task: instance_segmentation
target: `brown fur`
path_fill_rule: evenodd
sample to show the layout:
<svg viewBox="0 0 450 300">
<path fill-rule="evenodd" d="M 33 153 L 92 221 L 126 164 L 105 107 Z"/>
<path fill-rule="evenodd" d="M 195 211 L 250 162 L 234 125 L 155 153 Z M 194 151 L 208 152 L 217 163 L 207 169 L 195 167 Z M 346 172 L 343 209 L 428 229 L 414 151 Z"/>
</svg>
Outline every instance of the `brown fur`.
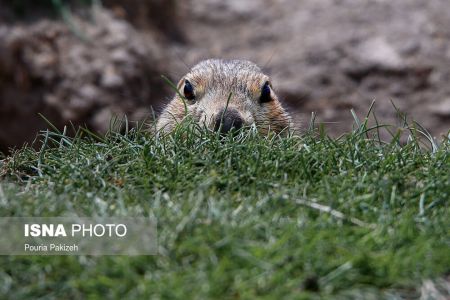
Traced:
<svg viewBox="0 0 450 300">
<path fill-rule="evenodd" d="M 252 62 L 241 60 L 232 60 L 210 59 L 201 62 L 192 68 L 180 81 L 177 86 L 182 96 L 185 80 L 189 80 L 195 90 L 195 101 L 186 100 L 187 114 L 191 116 L 200 124 L 205 124 L 209 129 L 214 129 L 214 121 L 219 112 L 226 107 L 230 109 L 236 109 L 240 114 L 246 126 L 254 125 L 262 135 L 270 131 L 277 133 L 294 129 L 291 118 L 283 108 L 272 88 L 271 91 L 272 101 L 265 103 L 260 103 L 261 90 L 266 81 L 270 81 L 268 76 L 262 73 L 259 67 Z M 183 99 L 177 93 L 161 114 L 157 123 L 157 129 L 169 133 L 186 115 Z M 228 107 L 227 102 L 230 96 Z"/>
</svg>

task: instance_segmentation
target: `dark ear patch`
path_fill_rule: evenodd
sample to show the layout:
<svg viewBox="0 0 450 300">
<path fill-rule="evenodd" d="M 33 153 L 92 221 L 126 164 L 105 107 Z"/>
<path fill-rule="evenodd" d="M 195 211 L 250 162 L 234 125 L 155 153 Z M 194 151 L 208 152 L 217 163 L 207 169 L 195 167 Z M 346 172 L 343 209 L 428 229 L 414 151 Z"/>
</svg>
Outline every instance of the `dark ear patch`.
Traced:
<svg viewBox="0 0 450 300">
<path fill-rule="evenodd" d="M 261 90 L 260 101 L 262 103 L 266 103 L 272 101 L 271 92 L 270 84 L 269 81 L 266 81 Z"/>
<path fill-rule="evenodd" d="M 184 89 L 183 91 L 184 93 L 185 98 L 189 100 L 194 100 L 195 98 L 194 89 L 191 83 L 187 80 L 185 80 Z"/>
</svg>

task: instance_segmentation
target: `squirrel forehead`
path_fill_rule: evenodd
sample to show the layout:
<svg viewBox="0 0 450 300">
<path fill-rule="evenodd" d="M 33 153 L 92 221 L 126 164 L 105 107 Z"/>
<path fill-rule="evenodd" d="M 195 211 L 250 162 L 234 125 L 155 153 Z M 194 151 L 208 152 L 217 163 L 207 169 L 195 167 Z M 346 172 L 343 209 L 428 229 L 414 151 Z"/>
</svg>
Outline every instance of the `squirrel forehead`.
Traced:
<svg viewBox="0 0 450 300">
<path fill-rule="evenodd" d="M 210 59 L 201 62 L 193 67 L 189 73 L 184 77 L 197 85 L 205 87 L 205 88 L 210 87 L 237 90 L 259 90 L 264 83 L 269 79 L 267 75 L 265 75 L 257 65 L 249 61 L 241 60 L 231 60 Z"/>
</svg>

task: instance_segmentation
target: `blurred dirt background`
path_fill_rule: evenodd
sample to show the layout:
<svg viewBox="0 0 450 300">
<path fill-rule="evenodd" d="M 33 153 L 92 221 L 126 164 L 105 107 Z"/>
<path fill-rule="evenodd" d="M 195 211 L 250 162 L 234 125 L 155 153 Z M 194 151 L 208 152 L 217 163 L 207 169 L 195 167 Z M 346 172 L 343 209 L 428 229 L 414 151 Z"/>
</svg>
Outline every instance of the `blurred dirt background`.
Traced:
<svg viewBox="0 0 450 300">
<path fill-rule="evenodd" d="M 446 0 L 376 0 L 370 1 L 348 0 L 229 0 L 189 0 L 185 1 L 165 0 L 107 0 L 101 1 L 0 0 L 0 151 L 7 152 L 10 147 L 20 147 L 23 143 L 32 141 L 39 130 L 49 127 L 37 113 L 41 113 L 60 129 L 68 123 L 83 124 L 103 133 L 108 127 L 111 116 L 126 114 L 131 121 L 151 117 L 153 108 L 157 114 L 173 93 L 159 75 L 164 74 L 176 82 L 192 66 L 200 60 L 213 57 L 248 59 L 260 65 L 271 76 L 275 89 L 296 117 L 308 123 L 312 111 L 316 112 L 318 121 L 324 122 L 332 135 L 351 129 L 351 107 L 362 117 L 375 98 L 377 118 L 384 123 L 396 124 L 396 113 L 390 101 L 437 137 L 447 134 L 450 127 L 450 3 Z"/>
</svg>

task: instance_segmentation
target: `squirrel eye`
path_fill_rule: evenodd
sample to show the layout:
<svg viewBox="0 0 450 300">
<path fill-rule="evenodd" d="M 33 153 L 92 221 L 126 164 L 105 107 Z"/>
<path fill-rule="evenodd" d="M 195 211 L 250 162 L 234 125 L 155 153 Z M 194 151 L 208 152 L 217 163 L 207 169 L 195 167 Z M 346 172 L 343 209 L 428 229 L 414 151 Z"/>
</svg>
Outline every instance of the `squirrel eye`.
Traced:
<svg viewBox="0 0 450 300">
<path fill-rule="evenodd" d="M 195 98 L 194 89 L 190 82 L 187 80 L 185 80 L 184 91 L 183 90 L 185 98 L 189 100 L 194 100 Z"/>
<path fill-rule="evenodd" d="M 271 93 L 270 84 L 268 80 L 264 85 L 261 90 L 260 101 L 262 103 L 270 102 L 272 100 Z"/>
</svg>

